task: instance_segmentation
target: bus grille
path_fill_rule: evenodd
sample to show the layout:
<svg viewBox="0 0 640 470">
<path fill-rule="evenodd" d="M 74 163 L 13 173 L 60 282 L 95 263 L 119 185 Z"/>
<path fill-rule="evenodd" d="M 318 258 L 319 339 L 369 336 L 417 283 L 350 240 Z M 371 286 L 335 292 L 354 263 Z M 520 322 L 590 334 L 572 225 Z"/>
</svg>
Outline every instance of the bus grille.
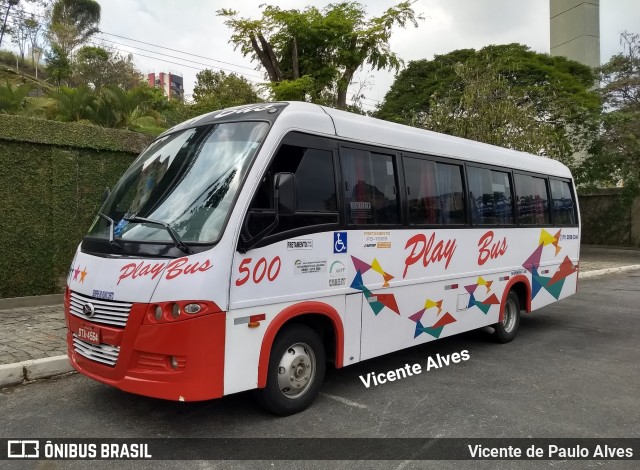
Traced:
<svg viewBox="0 0 640 470">
<path fill-rule="evenodd" d="M 98 345 L 86 342 L 78 338 L 78 337 L 74 332 L 73 337 L 73 346 L 76 353 L 85 357 L 91 360 L 111 366 L 115 366 L 119 355 L 120 347 L 103 344 Z"/>
<path fill-rule="evenodd" d="M 70 298 L 70 313 L 86 321 L 116 326 L 121 328 L 125 326 L 133 303 L 116 301 L 112 301 L 97 299 L 74 292 L 72 292 Z M 89 318 L 83 314 L 83 309 L 84 305 L 89 303 L 93 304 L 95 314 Z"/>
</svg>

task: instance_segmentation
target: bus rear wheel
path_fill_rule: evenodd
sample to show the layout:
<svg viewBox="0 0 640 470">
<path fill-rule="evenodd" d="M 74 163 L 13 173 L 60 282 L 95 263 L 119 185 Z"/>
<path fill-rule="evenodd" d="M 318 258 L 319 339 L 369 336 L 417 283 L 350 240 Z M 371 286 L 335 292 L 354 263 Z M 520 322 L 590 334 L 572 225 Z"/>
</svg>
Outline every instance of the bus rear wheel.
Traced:
<svg viewBox="0 0 640 470">
<path fill-rule="evenodd" d="M 326 357 L 323 344 L 317 333 L 307 325 L 294 324 L 285 327 L 279 332 L 274 341 L 270 356 L 266 388 L 256 390 L 256 397 L 261 406 L 268 411 L 277 415 L 286 416 L 294 414 L 304 410 L 313 402 L 320 390 L 324 377 L 326 366 Z"/>
<path fill-rule="evenodd" d="M 494 329 L 494 339 L 500 343 L 507 343 L 513 340 L 517 334 L 519 328 L 520 316 L 520 304 L 518 296 L 515 291 L 510 291 L 505 302 L 503 314 L 503 320 L 493 325 Z"/>
</svg>

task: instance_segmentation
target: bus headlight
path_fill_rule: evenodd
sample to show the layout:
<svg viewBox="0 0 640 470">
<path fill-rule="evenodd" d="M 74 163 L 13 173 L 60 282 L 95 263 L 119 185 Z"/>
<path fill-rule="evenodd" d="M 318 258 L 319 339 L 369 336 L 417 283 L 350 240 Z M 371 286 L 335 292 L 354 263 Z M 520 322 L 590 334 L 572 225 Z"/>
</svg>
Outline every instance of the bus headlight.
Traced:
<svg viewBox="0 0 640 470">
<path fill-rule="evenodd" d="M 191 304 L 187 304 L 184 308 L 184 312 L 191 315 L 199 313 L 202 309 L 202 307 L 197 303 L 189 303 Z"/>
<path fill-rule="evenodd" d="M 154 316 L 157 321 L 160 321 L 162 318 L 162 307 L 158 305 L 156 305 L 154 311 Z"/>
</svg>

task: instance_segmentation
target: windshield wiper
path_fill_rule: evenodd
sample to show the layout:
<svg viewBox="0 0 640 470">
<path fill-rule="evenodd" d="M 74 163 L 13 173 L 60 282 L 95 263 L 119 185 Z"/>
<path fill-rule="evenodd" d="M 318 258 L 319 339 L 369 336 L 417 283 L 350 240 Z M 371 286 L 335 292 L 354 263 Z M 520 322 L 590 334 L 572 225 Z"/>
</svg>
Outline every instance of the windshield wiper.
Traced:
<svg viewBox="0 0 640 470">
<path fill-rule="evenodd" d="M 113 219 L 102 213 L 98 213 L 98 217 L 99 216 L 108 221 L 110 225 L 109 236 L 109 245 L 113 247 L 115 247 L 121 250 L 122 250 L 122 246 L 115 240 L 114 231 L 114 226 L 115 224 Z"/>
<path fill-rule="evenodd" d="M 130 222 L 144 223 L 153 224 L 161 226 L 166 229 L 170 236 L 174 242 L 176 247 L 182 251 L 187 254 L 191 254 L 192 252 L 186 244 L 181 240 L 176 232 L 171 228 L 169 224 L 164 222 L 135 216 L 131 218 L 124 218 L 125 221 Z M 113 230 L 113 224 L 112 226 L 112 232 Z"/>
</svg>

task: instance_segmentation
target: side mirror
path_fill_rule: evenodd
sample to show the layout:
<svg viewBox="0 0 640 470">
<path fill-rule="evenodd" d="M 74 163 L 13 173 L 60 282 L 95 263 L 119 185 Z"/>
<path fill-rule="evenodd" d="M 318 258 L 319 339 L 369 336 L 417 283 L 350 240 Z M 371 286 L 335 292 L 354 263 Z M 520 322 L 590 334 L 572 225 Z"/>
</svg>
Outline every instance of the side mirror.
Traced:
<svg viewBox="0 0 640 470">
<path fill-rule="evenodd" d="M 276 173 L 274 180 L 274 194 L 276 195 L 277 211 L 279 215 L 291 215 L 295 213 L 296 209 L 296 196 L 295 175 L 292 173 L 286 173 Z"/>
</svg>

